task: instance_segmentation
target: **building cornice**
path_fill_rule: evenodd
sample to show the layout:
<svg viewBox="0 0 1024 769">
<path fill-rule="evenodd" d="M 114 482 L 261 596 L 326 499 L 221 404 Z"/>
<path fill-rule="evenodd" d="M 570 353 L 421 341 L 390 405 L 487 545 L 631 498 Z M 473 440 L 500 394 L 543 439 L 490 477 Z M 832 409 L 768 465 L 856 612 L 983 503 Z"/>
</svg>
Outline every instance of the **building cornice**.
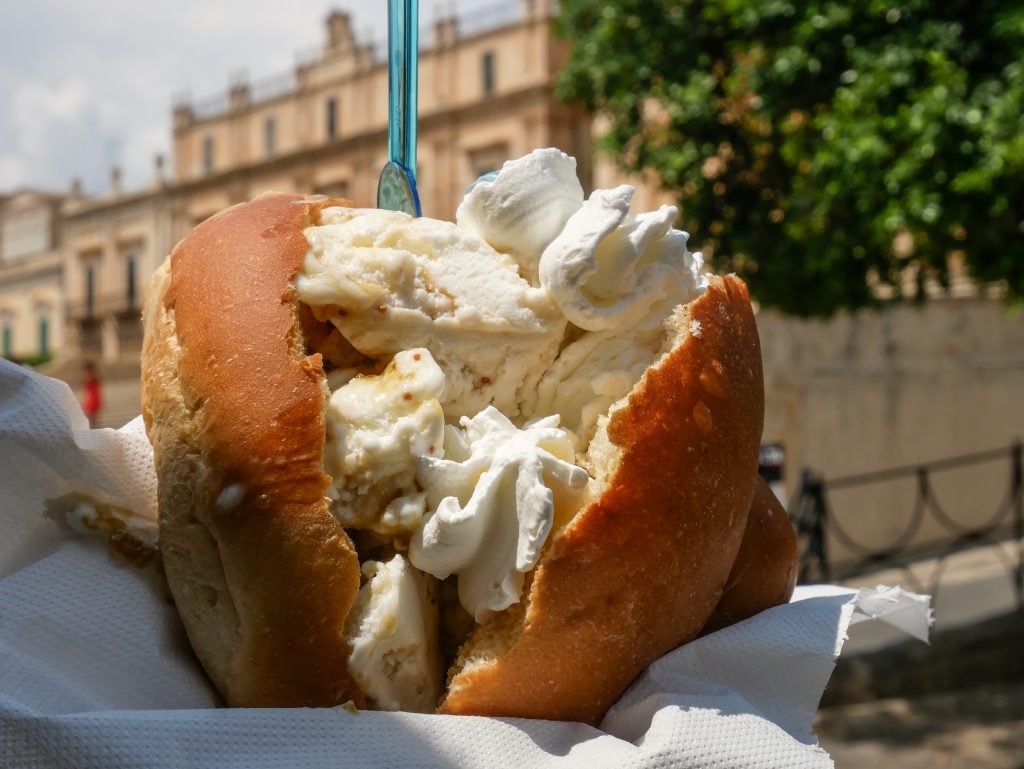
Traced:
<svg viewBox="0 0 1024 769">
<path fill-rule="evenodd" d="M 297 166 L 335 158 L 339 155 L 377 149 L 384 153 L 387 145 L 387 127 L 376 128 L 349 135 L 329 143 L 319 144 L 198 178 L 175 182 L 167 188 L 171 196 L 184 196 L 211 189 L 217 189 L 262 174 L 292 172 Z M 528 102 L 547 103 L 551 97 L 551 87 L 545 84 L 501 95 L 455 108 L 440 109 L 430 114 L 420 116 L 419 125 L 421 134 L 478 117 L 504 111 L 519 113 Z"/>
<path fill-rule="evenodd" d="M 198 178 L 167 182 L 165 185 L 137 191 L 110 198 L 81 200 L 65 206 L 64 215 L 65 223 L 72 226 L 84 224 L 91 218 L 107 219 L 114 211 L 125 211 L 136 206 L 149 206 L 156 202 L 171 204 L 180 198 L 211 189 L 217 189 L 264 174 L 289 173 L 299 166 L 335 158 L 339 155 L 377 149 L 383 152 L 387 143 L 387 127 L 380 127 L 345 136 L 332 142 L 313 145 Z M 430 114 L 421 115 L 419 125 L 422 133 L 451 126 L 483 116 L 504 112 L 520 113 L 525 104 L 532 102 L 545 104 L 551 101 L 551 87 L 547 83 L 538 85 L 452 108 L 443 106 Z"/>
<path fill-rule="evenodd" d="M 13 282 L 34 278 L 46 276 L 50 273 L 59 273 L 61 269 L 62 259 L 59 251 L 47 251 L 25 256 L 13 262 L 0 263 L 0 285 L 8 285 Z"/>
<path fill-rule="evenodd" d="M 86 199 L 64 207 L 63 215 L 65 224 L 80 224 L 91 218 L 105 218 L 113 211 L 119 210 L 125 211 L 137 206 L 149 206 L 155 201 L 162 200 L 168 201 L 174 192 L 173 185 L 169 183 L 165 185 L 123 194 L 115 197 Z"/>
<path fill-rule="evenodd" d="M 277 104 L 315 94 L 355 81 L 387 73 L 387 59 L 374 52 L 378 47 L 386 50 L 386 46 L 378 43 L 357 46 L 344 55 L 357 58 L 369 48 L 374 62 L 368 66 L 354 68 L 344 74 L 308 85 L 304 82 L 310 78 L 306 73 L 319 69 L 328 69 L 335 57 L 329 52 L 322 53 L 319 57 L 298 66 L 291 73 L 269 77 L 255 83 L 233 86 L 245 90 L 247 96 L 232 107 L 232 89 L 225 95 L 210 96 L 193 101 L 183 101 L 175 105 L 175 113 L 180 116 L 173 121 L 175 135 L 222 122 L 227 119 L 241 119 L 266 110 Z M 422 48 L 419 53 L 421 65 L 435 57 L 446 56 L 463 46 L 474 45 L 489 38 L 497 38 L 519 28 L 533 27 L 539 24 L 548 25 L 554 17 L 550 12 L 531 15 L 521 13 L 516 20 L 460 35 L 453 41 Z M 293 77 L 292 88 L 275 92 L 271 97 L 254 99 L 248 96 L 262 82 L 280 79 L 284 77 Z M 207 109 L 206 104 L 224 105 L 216 109 Z"/>
</svg>

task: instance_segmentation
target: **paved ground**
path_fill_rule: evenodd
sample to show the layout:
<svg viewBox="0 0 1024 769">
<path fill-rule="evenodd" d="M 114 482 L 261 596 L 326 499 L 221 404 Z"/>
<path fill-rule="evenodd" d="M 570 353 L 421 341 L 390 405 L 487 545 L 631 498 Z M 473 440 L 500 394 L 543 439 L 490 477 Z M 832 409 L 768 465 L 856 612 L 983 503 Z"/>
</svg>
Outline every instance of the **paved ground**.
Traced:
<svg viewBox="0 0 1024 769">
<path fill-rule="evenodd" d="M 820 710 L 816 727 L 821 743 L 831 754 L 838 769 L 934 769 L 1024 769 L 1024 680 L 1008 680 L 972 689 L 858 703 Z M 964 551 L 942 562 L 920 562 L 908 570 L 898 569 L 875 573 L 847 583 L 854 587 L 881 584 L 897 584 L 919 592 L 934 593 L 935 633 L 962 628 L 1014 611 L 1017 606 L 1012 569 L 1020 555 L 1015 542 Z M 854 626 L 843 655 L 854 657 L 891 648 L 906 637 L 877 622 Z"/>
<path fill-rule="evenodd" d="M 816 729 L 821 743 L 834 759 L 837 769 L 921 769 L 937 767 L 952 769 L 1024 769 L 1024 683 L 1011 686 L 999 686 L 948 694 L 931 695 L 910 700 L 894 699 L 822 710 L 819 714 Z"/>
</svg>

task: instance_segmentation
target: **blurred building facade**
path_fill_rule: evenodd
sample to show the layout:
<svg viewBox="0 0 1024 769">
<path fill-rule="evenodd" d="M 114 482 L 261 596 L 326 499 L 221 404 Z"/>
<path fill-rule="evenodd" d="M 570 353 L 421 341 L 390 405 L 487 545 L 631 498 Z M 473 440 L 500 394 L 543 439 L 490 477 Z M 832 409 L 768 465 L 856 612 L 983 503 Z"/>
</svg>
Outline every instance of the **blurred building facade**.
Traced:
<svg viewBox="0 0 1024 769">
<path fill-rule="evenodd" d="M 325 19 L 325 42 L 319 50 L 307 53 L 292 71 L 257 83 L 235 74 L 226 93 L 196 101 L 178 97 L 172 111 L 172 160 L 155 159 L 151 184 L 140 190 L 123 190 L 120 170 L 113 167 L 106 194 L 84 197 L 77 188 L 65 196 L 26 192 L 0 199 L 0 211 L 11 242 L 0 268 L 0 310 L 7 356 L 36 361 L 53 358 L 46 372 L 78 385 L 84 361 L 94 362 L 110 387 L 124 389 L 124 398 L 109 399 L 100 423 L 115 425 L 138 411 L 137 381 L 141 348 L 140 308 L 145 285 L 164 257 L 194 226 L 216 212 L 268 190 L 318 193 L 351 199 L 356 205 L 375 206 L 377 179 L 387 157 L 387 45 L 358 40 L 347 14 L 336 10 Z M 594 164 L 591 153 L 593 124 L 584 114 L 553 99 L 552 80 L 566 57 L 566 43 L 555 40 L 551 27 L 553 4 L 545 0 L 520 0 L 457 17 L 444 17 L 421 34 L 419 93 L 418 182 L 425 215 L 451 220 L 466 188 L 482 174 L 537 147 L 556 146 L 576 157 L 583 187 L 610 186 L 624 180 L 609 163 Z M 634 205 L 651 207 L 671 198 L 641 182 Z"/>
<path fill-rule="evenodd" d="M 23 191 L 0 199 L 4 241 L 0 255 L 0 306 L 5 356 L 35 362 L 52 358 L 45 371 L 78 386 L 83 363 L 94 361 L 109 389 L 123 389 L 123 397 L 108 398 L 100 423 L 116 425 L 138 412 L 137 382 L 141 347 L 140 309 L 145 284 L 172 247 L 197 224 L 218 211 L 268 190 L 320 193 L 350 199 L 358 205 L 375 206 L 377 178 L 387 156 L 387 46 L 357 39 L 347 13 L 336 11 L 327 15 L 323 48 L 306 54 L 292 71 L 257 83 L 235 74 L 226 93 L 198 101 L 178 97 L 172 111 L 173 159 L 155 158 L 151 184 L 140 190 L 124 190 L 119 168 L 113 168 L 105 195 L 83 196 L 77 188 L 66 195 Z M 452 219 L 465 189 L 480 175 L 539 146 L 557 146 L 576 157 L 584 186 L 614 183 L 618 177 L 610 165 L 592 166 L 590 119 L 552 98 L 551 84 L 566 55 L 566 44 L 555 40 L 551 30 L 552 4 L 544 0 L 524 0 L 487 8 L 470 15 L 443 18 L 421 36 L 429 41 L 420 50 L 418 180 L 425 216 Z M 641 188 L 636 203 L 648 206 L 669 199 L 651 186 Z"/>
<path fill-rule="evenodd" d="M 0 355 L 5 358 L 39 365 L 47 362 L 64 349 L 64 290 L 61 248 L 63 230 L 62 205 L 66 198 L 63 194 L 39 190 L 22 190 L 12 195 L 0 196 Z"/>
<path fill-rule="evenodd" d="M 357 39 L 347 14 L 333 11 L 326 19 L 324 45 L 283 76 L 255 83 L 236 75 L 224 94 L 204 100 L 177 99 L 172 111 L 173 154 L 168 162 L 156 157 L 150 185 L 126 191 L 115 167 L 104 196 L 26 191 L 0 197 L 0 329 L 4 356 L 34 361 L 53 359 L 43 370 L 79 387 L 83 362 L 96 362 L 106 385 L 101 424 L 118 425 L 137 414 L 142 295 L 148 279 L 177 242 L 209 215 L 267 190 L 323 193 L 372 207 L 387 148 L 387 70 L 384 46 Z M 1024 319 L 1006 313 L 1000 300 L 968 285 L 960 293 L 920 307 L 907 306 L 807 322 L 760 313 L 767 405 L 764 440 L 775 443 L 786 459 L 779 485 L 791 499 L 802 466 L 834 476 L 927 460 L 1009 443 L 1024 432 Z M 429 32 L 420 56 L 418 178 L 426 216 L 450 219 L 470 182 L 536 147 L 556 146 L 576 157 L 585 189 L 604 188 L 627 181 L 638 185 L 633 207 L 646 210 L 673 199 L 642 180 L 623 178 L 610 164 L 592 156 L 594 122 L 552 98 L 551 84 L 565 57 L 565 45 L 553 38 L 549 0 L 516 0 L 466 16 L 440 19 Z M 883 531 L 895 525 L 886 505 L 866 504 L 858 509 L 864 527 Z"/>
<path fill-rule="evenodd" d="M 355 38 L 348 15 L 336 11 L 327 17 L 325 46 L 282 78 L 251 84 L 240 77 L 222 97 L 196 103 L 181 102 L 174 108 L 174 186 L 180 194 L 183 230 L 232 203 L 267 189 L 294 189 L 348 198 L 360 205 L 375 205 L 378 174 L 386 161 L 388 72 L 382 45 L 366 44 Z M 426 216 L 451 219 L 466 187 L 481 174 L 538 146 L 557 146 L 580 159 L 586 185 L 589 181 L 590 127 L 586 117 L 551 98 L 550 86 L 565 57 L 565 46 L 553 41 L 546 2 L 498 5 L 482 16 L 443 19 L 433 26 L 432 43 L 422 48 L 419 63 L 418 182 Z"/>
</svg>

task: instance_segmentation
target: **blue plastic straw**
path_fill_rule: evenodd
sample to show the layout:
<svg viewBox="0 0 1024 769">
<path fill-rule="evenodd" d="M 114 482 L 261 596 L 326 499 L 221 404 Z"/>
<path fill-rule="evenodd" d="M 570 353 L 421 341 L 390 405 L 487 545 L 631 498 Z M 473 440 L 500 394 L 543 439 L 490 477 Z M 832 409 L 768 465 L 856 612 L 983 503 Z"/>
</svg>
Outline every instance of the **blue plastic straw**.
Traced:
<svg viewBox="0 0 1024 769">
<path fill-rule="evenodd" d="M 389 94 L 389 118 L 388 163 L 382 171 L 378 188 L 378 207 L 403 211 L 417 217 L 422 213 L 415 180 L 416 162 L 418 59 L 418 0 L 389 0 L 388 12 Z"/>
<path fill-rule="evenodd" d="M 416 161 L 418 62 L 418 0 L 389 0 L 389 160 L 400 163 L 415 177 Z"/>
</svg>

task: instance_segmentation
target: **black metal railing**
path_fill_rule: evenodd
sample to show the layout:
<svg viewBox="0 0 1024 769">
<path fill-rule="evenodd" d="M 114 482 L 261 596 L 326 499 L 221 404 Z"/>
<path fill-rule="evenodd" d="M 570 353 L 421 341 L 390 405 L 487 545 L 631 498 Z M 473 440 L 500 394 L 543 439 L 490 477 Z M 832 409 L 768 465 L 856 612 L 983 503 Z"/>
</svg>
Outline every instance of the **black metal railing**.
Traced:
<svg viewBox="0 0 1024 769">
<path fill-rule="evenodd" d="M 883 568 L 909 568 L 910 564 L 928 559 L 934 561 L 930 584 L 921 586 L 936 596 L 947 560 L 953 554 L 980 545 L 1010 542 L 1016 551 L 1012 556 L 1002 547 L 993 548 L 994 557 L 999 558 L 1012 577 L 1018 609 L 1024 610 L 1024 444 L 1017 440 L 1010 447 L 960 456 L 916 466 L 909 466 L 832 479 L 804 470 L 799 491 L 789 513 L 800 539 L 801 555 L 800 582 L 840 581 Z M 915 484 L 913 504 L 903 529 L 884 546 L 870 545 L 852 531 L 830 503 L 830 494 L 842 490 L 910 479 Z M 976 522 L 966 525 L 949 513 L 937 497 L 933 480 L 938 473 L 998 462 L 1009 462 L 1009 481 L 1002 499 L 990 515 L 973 517 Z M 921 532 L 926 524 L 940 532 L 939 536 L 924 537 Z M 846 551 L 836 559 L 831 552 L 832 542 Z"/>
</svg>

